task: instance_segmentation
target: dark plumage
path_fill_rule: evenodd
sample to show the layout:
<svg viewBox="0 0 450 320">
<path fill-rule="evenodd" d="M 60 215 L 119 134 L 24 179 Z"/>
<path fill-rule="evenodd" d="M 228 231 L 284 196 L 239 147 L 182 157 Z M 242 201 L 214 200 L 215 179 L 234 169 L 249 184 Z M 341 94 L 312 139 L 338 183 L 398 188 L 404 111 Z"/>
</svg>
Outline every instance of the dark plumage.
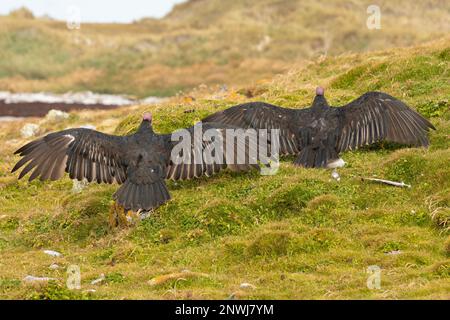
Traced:
<svg viewBox="0 0 450 320">
<path fill-rule="evenodd" d="M 427 147 L 429 143 L 426 133 L 431 129 L 435 129 L 431 123 L 401 101 L 385 93 L 379 92 L 369 92 L 348 104 L 338 108 L 330 107 L 324 96 L 324 89 L 319 87 L 316 91 L 316 96 L 311 107 L 304 109 L 287 109 L 266 103 L 258 102 L 247 103 L 235 106 L 206 117 L 203 121 L 210 121 L 233 125 L 244 128 L 265 129 L 280 129 L 280 154 L 297 154 L 295 164 L 307 167 L 325 167 L 339 158 L 339 153 L 348 150 L 352 150 L 362 146 L 383 140 L 414 146 L 420 146 Z"/>
<path fill-rule="evenodd" d="M 25 165 L 19 175 L 19 179 L 31 171 L 30 181 L 38 177 L 42 180 L 56 180 L 60 178 L 67 172 L 72 179 L 95 181 L 99 183 L 110 183 L 116 182 L 122 185 L 113 196 L 124 209 L 130 209 L 136 211 L 140 209 L 149 210 L 157 207 L 169 200 L 170 196 L 165 183 L 165 179 L 181 180 L 213 174 L 227 167 L 234 171 L 244 171 L 259 167 L 249 162 L 249 145 L 235 147 L 234 150 L 226 150 L 226 135 L 223 133 L 223 158 L 218 161 L 207 161 L 204 151 L 212 147 L 213 143 L 201 140 L 196 145 L 193 138 L 191 148 L 192 159 L 202 157 L 201 163 L 187 160 L 176 165 L 171 158 L 171 151 L 178 142 L 171 141 L 171 134 L 160 135 L 153 132 L 151 114 L 146 113 L 136 133 L 128 136 L 115 136 L 84 128 L 69 129 L 49 134 L 25 145 L 14 153 L 23 156 L 14 167 L 12 173 Z M 238 165 L 236 160 L 227 162 L 226 154 L 241 152 L 246 155 L 246 162 Z M 210 129 L 222 132 L 232 126 L 210 123 L 202 123 L 202 132 Z M 187 129 L 194 138 L 194 126 Z"/>
</svg>

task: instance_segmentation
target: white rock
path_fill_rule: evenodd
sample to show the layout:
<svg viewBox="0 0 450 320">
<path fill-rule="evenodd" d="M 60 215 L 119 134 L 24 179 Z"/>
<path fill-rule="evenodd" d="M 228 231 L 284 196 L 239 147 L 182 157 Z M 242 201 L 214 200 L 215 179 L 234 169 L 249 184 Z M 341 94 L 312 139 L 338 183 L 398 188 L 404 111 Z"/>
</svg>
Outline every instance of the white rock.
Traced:
<svg viewBox="0 0 450 320">
<path fill-rule="evenodd" d="M 61 111 L 62 110 L 50 109 L 45 118 L 46 121 L 54 122 L 64 120 L 69 118 L 69 113 Z"/>
<path fill-rule="evenodd" d="M 394 250 L 389 252 L 385 253 L 388 255 L 398 255 L 402 253 L 402 251 L 400 250 Z"/>
<path fill-rule="evenodd" d="M 57 280 L 56 278 L 44 277 L 39 277 L 28 275 L 22 280 L 25 282 L 31 283 L 42 282 L 47 282 L 53 280 Z"/>
<path fill-rule="evenodd" d="M 340 181 L 340 177 L 339 173 L 335 170 L 334 169 L 331 175 L 335 180 Z"/>
<path fill-rule="evenodd" d="M 257 288 L 253 285 L 249 283 L 241 283 L 240 286 L 241 289 L 254 289 Z"/>
<path fill-rule="evenodd" d="M 72 179 L 73 183 L 72 190 L 73 193 L 79 193 L 90 183 L 85 179 L 84 179 L 81 181 L 80 181 L 76 179 Z"/>
<path fill-rule="evenodd" d="M 97 291 L 94 289 L 86 289 L 88 290 L 84 290 L 83 292 L 88 293 L 94 293 Z"/>
<path fill-rule="evenodd" d="M 54 270 L 56 270 L 60 268 L 61 267 L 57 264 L 54 263 L 50 265 L 49 268 L 49 269 Z"/>
<path fill-rule="evenodd" d="M 258 43 L 256 47 L 255 47 L 258 52 L 262 52 L 269 46 L 272 41 L 271 37 L 267 35 L 265 35 L 262 40 Z"/>
<path fill-rule="evenodd" d="M 153 211 L 153 210 L 146 211 L 144 210 L 139 212 L 139 218 L 141 221 L 145 219 L 146 219 L 152 215 Z"/>
<path fill-rule="evenodd" d="M 23 126 L 20 132 L 21 132 L 21 136 L 24 138 L 29 138 L 35 136 L 39 133 L 40 129 L 39 125 L 31 123 L 28 123 Z"/>
<path fill-rule="evenodd" d="M 62 254 L 56 251 L 50 250 L 44 250 L 43 252 L 48 255 L 52 256 L 53 257 L 61 257 L 62 255 Z"/>
<path fill-rule="evenodd" d="M 105 280 L 105 275 L 102 273 L 99 278 L 95 279 L 96 280 L 91 281 L 91 285 L 95 285 L 99 284 Z"/>
</svg>

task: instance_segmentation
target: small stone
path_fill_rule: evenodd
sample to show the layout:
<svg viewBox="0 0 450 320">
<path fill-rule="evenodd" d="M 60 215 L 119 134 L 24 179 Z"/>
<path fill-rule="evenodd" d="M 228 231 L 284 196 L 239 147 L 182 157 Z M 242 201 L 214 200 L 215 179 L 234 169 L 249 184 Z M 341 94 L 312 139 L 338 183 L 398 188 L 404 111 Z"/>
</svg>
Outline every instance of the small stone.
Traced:
<svg viewBox="0 0 450 320">
<path fill-rule="evenodd" d="M 147 283 L 152 286 L 160 285 L 169 281 L 174 280 L 186 280 L 187 278 L 204 277 L 209 277 L 208 275 L 204 273 L 192 272 L 188 270 L 183 270 L 183 271 L 175 273 L 168 274 L 157 276 L 149 280 Z"/>
<path fill-rule="evenodd" d="M 83 291 L 85 293 L 94 293 L 97 291 L 94 289 L 88 289 Z"/>
<path fill-rule="evenodd" d="M 150 217 L 153 212 L 153 210 L 148 210 L 150 211 L 140 211 L 139 214 L 139 219 L 142 220 L 146 219 L 146 218 Z"/>
<path fill-rule="evenodd" d="M 338 172 L 337 171 L 333 171 L 331 175 L 333 179 L 334 178 L 336 181 L 340 181 L 340 176 Z"/>
<path fill-rule="evenodd" d="M 398 255 L 402 253 L 402 251 L 400 250 L 394 250 L 389 252 L 385 253 L 388 255 Z"/>
<path fill-rule="evenodd" d="M 71 180 L 73 181 L 72 192 L 75 193 L 79 193 L 90 183 L 85 179 L 84 179 L 81 181 L 80 181 L 76 179 Z"/>
<path fill-rule="evenodd" d="M 95 279 L 96 280 L 91 281 L 91 285 L 95 285 L 99 284 L 105 280 L 105 275 L 102 273 L 99 278 Z"/>
<path fill-rule="evenodd" d="M 30 123 L 28 123 L 23 126 L 20 132 L 22 137 L 25 138 L 29 138 L 35 136 L 39 133 L 40 129 L 39 125 Z"/>
<path fill-rule="evenodd" d="M 53 257 L 61 257 L 62 255 L 62 254 L 56 251 L 50 250 L 44 250 L 43 252 L 48 255 L 52 256 Z"/>
<path fill-rule="evenodd" d="M 45 120 L 51 122 L 55 122 L 63 120 L 68 119 L 70 115 L 67 113 L 60 110 L 52 109 L 47 113 L 46 117 L 45 115 Z"/>
<path fill-rule="evenodd" d="M 54 280 L 56 280 L 56 278 L 44 277 L 39 277 L 28 275 L 24 278 L 23 277 L 23 281 L 29 283 L 39 283 L 46 282 Z"/>
<path fill-rule="evenodd" d="M 60 268 L 61 267 L 57 264 L 54 263 L 50 265 L 49 268 L 49 269 L 54 270 L 56 270 Z"/>
<path fill-rule="evenodd" d="M 240 286 L 241 289 L 254 289 L 257 288 L 253 285 L 249 283 L 241 283 Z"/>
</svg>

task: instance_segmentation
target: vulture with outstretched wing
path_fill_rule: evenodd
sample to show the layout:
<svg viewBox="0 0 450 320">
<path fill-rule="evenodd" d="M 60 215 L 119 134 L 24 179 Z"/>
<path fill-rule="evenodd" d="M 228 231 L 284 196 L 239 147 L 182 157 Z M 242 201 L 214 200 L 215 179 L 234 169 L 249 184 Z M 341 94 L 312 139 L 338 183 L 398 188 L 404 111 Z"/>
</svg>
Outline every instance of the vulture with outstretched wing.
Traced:
<svg viewBox="0 0 450 320">
<path fill-rule="evenodd" d="M 202 120 L 237 126 L 243 128 L 266 129 L 280 129 L 279 154 L 293 154 L 298 155 L 294 163 L 306 167 L 336 167 L 344 163 L 339 157 L 339 153 L 383 140 L 413 146 L 420 146 L 427 147 L 429 143 L 426 133 L 431 129 L 435 129 L 431 123 L 401 101 L 385 93 L 379 92 L 367 92 L 357 99 L 344 106 L 336 108 L 330 107 L 324 96 L 324 89 L 319 86 L 316 90 L 316 96 L 311 107 L 303 109 L 288 109 L 266 103 L 258 102 L 247 103 L 235 106 L 208 116 Z"/>
<path fill-rule="evenodd" d="M 247 142 L 243 144 L 230 144 L 228 148 L 226 130 L 233 127 L 228 125 L 209 123 L 199 123 L 187 129 L 187 134 L 194 138 L 188 141 L 189 147 L 172 154 L 174 149 L 185 137 L 174 142 L 171 134 L 157 135 L 152 128 L 152 115 L 146 112 L 136 133 L 126 136 L 115 136 L 84 128 L 69 129 L 49 134 L 25 145 L 14 153 L 23 156 L 13 168 L 12 173 L 25 165 L 19 175 L 19 179 L 31 171 L 30 181 L 38 177 L 42 180 L 57 180 L 67 172 L 72 179 L 92 181 L 99 183 L 117 183 L 122 185 L 114 195 L 114 199 L 127 210 L 151 210 L 170 200 L 170 196 L 164 179 L 181 180 L 213 174 L 225 168 L 229 168 L 233 171 L 245 171 L 259 167 L 256 160 L 250 157 L 252 146 Z M 205 139 L 203 134 L 209 131 L 210 140 Z"/>
</svg>

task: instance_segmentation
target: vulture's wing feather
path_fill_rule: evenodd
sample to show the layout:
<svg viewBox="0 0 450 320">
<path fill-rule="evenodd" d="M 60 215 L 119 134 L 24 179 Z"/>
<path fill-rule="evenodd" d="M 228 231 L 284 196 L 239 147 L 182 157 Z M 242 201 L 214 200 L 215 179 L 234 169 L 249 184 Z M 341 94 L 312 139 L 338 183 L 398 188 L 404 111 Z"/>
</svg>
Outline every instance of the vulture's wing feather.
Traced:
<svg viewBox="0 0 450 320">
<path fill-rule="evenodd" d="M 29 180 L 31 181 L 38 177 L 42 180 L 56 180 L 62 177 L 65 171 L 69 173 L 70 178 L 81 180 L 84 178 L 90 182 L 95 180 L 99 183 L 112 183 L 115 181 L 121 184 L 126 178 L 126 165 L 122 155 L 124 150 L 123 146 L 126 138 L 104 134 L 100 132 L 88 129 L 81 128 L 69 129 L 49 134 L 45 136 L 30 142 L 19 149 L 14 153 L 23 156 L 12 169 L 12 173 L 25 165 L 25 166 L 19 175 L 19 179 L 31 171 L 32 171 Z"/>
<path fill-rule="evenodd" d="M 295 127 L 297 115 L 301 110 L 283 108 L 266 103 L 258 102 L 252 102 L 235 106 L 215 113 L 202 120 L 204 122 L 212 122 L 232 125 L 245 129 L 249 128 L 260 129 L 280 129 L 280 154 L 297 154 L 299 151 L 299 143 Z"/>
<path fill-rule="evenodd" d="M 189 128 L 185 129 L 184 133 L 191 137 L 185 149 L 180 148 L 185 138 L 183 135 L 183 139 L 172 141 L 172 135 L 165 136 L 171 141 L 172 151 L 171 161 L 167 169 L 166 178 L 174 180 L 185 180 L 204 175 L 209 176 L 223 169 L 228 168 L 233 171 L 247 171 L 253 168 L 259 168 L 257 161 L 257 145 L 252 144 L 247 136 L 240 144 L 234 136 L 227 134 L 227 129 L 233 129 L 230 133 L 239 128 L 224 124 L 200 122 Z M 202 135 L 206 132 L 208 138 L 204 140 Z M 233 138 L 234 142 L 226 143 Z"/>
<path fill-rule="evenodd" d="M 415 146 L 428 146 L 427 132 L 435 127 L 418 113 L 410 108 L 403 102 L 387 94 L 379 92 L 368 92 L 357 99 L 342 107 L 335 109 L 339 116 L 341 125 L 337 147 L 338 152 L 344 151 L 350 149 L 355 149 L 361 146 L 383 140 Z"/>
</svg>

